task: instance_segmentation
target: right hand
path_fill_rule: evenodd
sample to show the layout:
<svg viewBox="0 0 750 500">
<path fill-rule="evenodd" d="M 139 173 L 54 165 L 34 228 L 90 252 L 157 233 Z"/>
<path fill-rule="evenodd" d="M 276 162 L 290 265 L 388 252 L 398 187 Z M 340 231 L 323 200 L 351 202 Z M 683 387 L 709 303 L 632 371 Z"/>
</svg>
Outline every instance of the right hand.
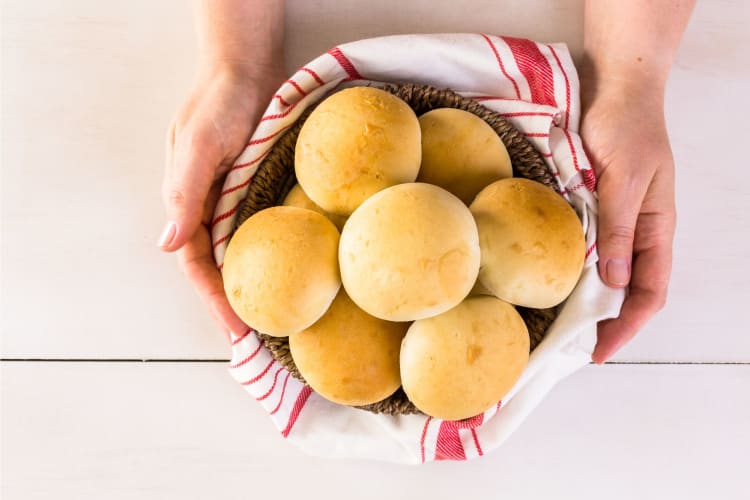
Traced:
<svg viewBox="0 0 750 500">
<path fill-rule="evenodd" d="M 214 260 L 210 232 L 210 224 L 225 176 L 244 148 L 271 96 L 285 78 L 282 68 L 254 68 L 236 65 L 224 65 L 202 72 L 195 88 L 172 122 L 167 137 L 166 167 L 163 185 L 163 198 L 168 220 L 157 245 L 165 252 L 177 252 L 179 264 L 188 281 L 193 285 L 226 336 L 243 334 L 249 328 L 232 310 L 225 295 L 222 278 Z"/>
<path fill-rule="evenodd" d="M 627 342 L 665 305 L 672 264 L 672 246 L 676 221 L 674 185 L 674 162 L 664 119 L 663 90 L 641 75 L 630 82 L 623 78 L 608 81 L 604 78 L 593 80 L 582 79 L 583 110 L 581 136 L 598 178 L 597 190 L 599 197 L 599 232 L 598 236 L 599 272 L 603 281 L 612 288 L 628 288 L 628 293 L 618 317 L 600 322 L 598 326 L 598 341 L 591 360 L 599 364 L 604 363 Z"/>
</svg>

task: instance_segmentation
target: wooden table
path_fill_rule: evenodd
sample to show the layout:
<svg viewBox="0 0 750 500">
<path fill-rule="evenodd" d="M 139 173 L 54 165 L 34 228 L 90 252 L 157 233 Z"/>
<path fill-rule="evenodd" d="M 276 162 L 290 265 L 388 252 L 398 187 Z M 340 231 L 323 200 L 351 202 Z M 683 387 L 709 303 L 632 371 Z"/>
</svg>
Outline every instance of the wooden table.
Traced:
<svg viewBox="0 0 750 500">
<path fill-rule="evenodd" d="M 750 331 L 745 310 L 750 302 L 750 190 L 747 186 L 747 131 L 750 60 L 746 53 L 750 9 L 746 1 L 698 2 L 668 85 L 666 114 L 677 165 L 678 228 L 669 305 L 611 364 L 587 367 L 561 383 L 500 450 L 469 464 L 439 463 L 418 468 L 309 458 L 283 440 L 259 407 L 227 375 L 228 348 L 174 262 L 154 248 L 164 218 L 159 195 L 166 125 L 189 89 L 195 69 L 195 43 L 188 3 L 178 0 L 120 2 L 2 0 L 1 345 L 1 496 L 3 500 L 133 498 L 294 498 L 453 498 L 472 492 L 488 498 L 709 498 L 738 499 L 750 496 L 747 451 L 750 447 Z M 581 56 L 582 1 L 472 1 L 365 1 L 289 0 L 286 41 L 290 71 L 336 43 L 390 33 L 466 31 L 496 33 L 567 43 L 576 57 Z"/>
</svg>

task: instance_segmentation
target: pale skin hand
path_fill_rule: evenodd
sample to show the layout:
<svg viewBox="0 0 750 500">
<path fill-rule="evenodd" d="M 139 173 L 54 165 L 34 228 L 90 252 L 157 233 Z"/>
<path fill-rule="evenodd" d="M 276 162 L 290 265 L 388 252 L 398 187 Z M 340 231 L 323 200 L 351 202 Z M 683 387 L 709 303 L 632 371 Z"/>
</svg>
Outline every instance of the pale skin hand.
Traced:
<svg viewBox="0 0 750 500">
<path fill-rule="evenodd" d="M 603 363 L 634 336 L 665 304 L 672 263 L 672 244 L 676 221 L 674 198 L 674 163 L 664 120 L 664 89 L 678 44 L 694 5 L 694 0 L 657 1 L 639 0 L 616 2 L 605 0 L 587 0 L 585 10 L 584 65 L 580 74 L 583 104 L 582 139 L 598 177 L 599 219 L 598 251 L 600 276 L 609 286 L 628 289 L 628 294 L 618 318 L 601 322 L 598 326 L 598 341 L 592 356 L 594 362 Z"/>
<path fill-rule="evenodd" d="M 248 327 L 232 310 L 226 298 L 221 277 L 214 262 L 209 226 L 225 175 L 244 148 L 267 103 L 284 78 L 281 32 L 283 28 L 283 2 L 272 0 L 198 0 L 196 4 L 196 19 L 201 48 L 201 70 L 193 92 L 178 112 L 168 132 L 165 176 L 163 184 L 163 196 L 168 220 L 157 245 L 164 251 L 177 252 L 181 269 L 207 305 L 213 317 L 226 335 L 244 333 Z"/>
</svg>

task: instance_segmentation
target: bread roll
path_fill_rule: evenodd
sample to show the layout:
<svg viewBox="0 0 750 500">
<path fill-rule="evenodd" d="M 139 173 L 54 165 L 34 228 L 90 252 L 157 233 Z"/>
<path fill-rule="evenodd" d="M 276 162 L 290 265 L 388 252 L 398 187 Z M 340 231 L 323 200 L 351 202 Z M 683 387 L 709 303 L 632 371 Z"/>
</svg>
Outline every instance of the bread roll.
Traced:
<svg viewBox="0 0 750 500">
<path fill-rule="evenodd" d="M 549 308 L 561 303 L 572 291 L 580 277 L 585 255 L 585 242 L 582 226 L 575 212 L 565 200 L 551 189 L 537 182 L 520 178 L 514 178 L 497 181 L 481 191 L 470 207 L 479 229 L 482 262 L 479 277 L 481 283 L 497 297 L 514 304 L 532 308 Z"/>
<path fill-rule="evenodd" d="M 459 199 L 439 187 L 420 183 L 410 183 L 392 187 L 378 193 L 363 203 L 352 215 L 344 226 L 339 249 L 339 259 L 344 287 L 354 302 L 371 315 L 390 321 L 409 321 L 436 315 L 458 304 L 470 291 L 477 276 L 479 264 L 479 246 L 476 226 L 468 209 Z"/>
<path fill-rule="evenodd" d="M 284 199 L 283 206 L 293 206 L 312 210 L 326 216 L 337 228 L 340 231 L 346 221 L 346 217 L 328 213 L 312 201 L 306 194 L 299 184 L 295 184 Z"/>
<path fill-rule="evenodd" d="M 300 373 L 314 390 L 323 397 L 337 403 L 347 405 L 364 405 L 378 402 L 393 394 L 400 385 L 399 356 L 401 343 L 409 324 L 384 321 L 369 315 L 356 306 L 342 288 L 324 316 L 310 327 L 289 337 L 289 345 L 291 354 Z"/>
<path fill-rule="evenodd" d="M 480 414 L 496 404 L 508 393 L 520 376 L 529 359 L 529 335 L 524 322 L 512 306 L 496 298 L 484 296 L 468 298 L 456 307 L 435 317 L 417 321 L 411 325 L 402 344 L 401 355 L 401 375 L 404 391 L 417 408 L 433 417 L 449 420 L 460 420 Z"/>
<path fill-rule="evenodd" d="M 478 278 L 468 296 L 494 296 L 491 291 L 484 286 Z"/>
<path fill-rule="evenodd" d="M 295 148 L 295 170 L 298 181 L 311 200 L 328 212 L 345 216 L 350 214 L 366 199 L 380 190 L 396 184 L 415 181 L 418 173 L 421 157 L 420 129 L 416 115 L 404 101 L 383 90 L 369 87 L 353 87 L 336 93 L 324 100 L 310 115 L 300 131 Z"/>
<path fill-rule="evenodd" d="M 440 108 L 427 112 L 419 117 L 422 136 L 422 163 L 417 180 L 443 187 L 461 199 L 468 206 L 481 190 L 494 181 L 512 176 L 511 160 L 503 143 L 496 132 L 482 119 L 470 112 L 452 108 Z"/>
<path fill-rule="evenodd" d="M 249 218 L 239 227 L 230 241 L 224 258 L 223 275 L 224 286 L 230 304 L 239 317 L 249 325 L 263 333 L 275 336 L 286 336 L 303 330 L 319 319 L 329 307 L 340 287 L 337 253 L 339 234 L 334 225 L 324 216 L 316 212 L 295 207 L 277 206 L 260 211 Z"/>
</svg>

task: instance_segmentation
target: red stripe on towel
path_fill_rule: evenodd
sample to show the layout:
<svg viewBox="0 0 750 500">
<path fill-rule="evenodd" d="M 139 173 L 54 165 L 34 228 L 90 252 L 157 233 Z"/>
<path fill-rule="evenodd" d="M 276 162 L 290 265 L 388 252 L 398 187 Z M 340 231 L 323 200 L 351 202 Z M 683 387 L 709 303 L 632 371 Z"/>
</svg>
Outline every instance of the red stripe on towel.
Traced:
<svg viewBox="0 0 750 500">
<path fill-rule="evenodd" d="M 568 78 L 567 73 L 564 69 L 560 60 L 555 50 L 551 45 L 547 45 L 553 56 L 559 68 L 563 75 L 565 83 L 566 97 L 566 103 L 565 120 L 563 128 L 566 129 L 568 128 L 571 102 L 571 96 L 570 83 Z"/>
<path fill-rule="evenodd" d="M 245 364 L 255 358 L 255 357 L 260 351 L 262 347 L 262 346 L 261 342 L 259 344 L 255 350 L 248 356 L 235 364 L 230 364 L 229 367 L 231 369 L 237 368 L 244 365 Z"/>
<path fill-rule="evenodd" d="M 340 65 L 346 72 L 350 79 L 358 80 L 359 79 L 363 79 L 362 75 L 359 73 L 353 64 L 338 47 L 336 47 L 328 51 L 328 53 L 335 58 Z"/>
<path fill-rule="evenodd" d="M 520 71 L 527 81 L 531 94 L 531 99 L 533 103 L 556 106 L 554 95 L 554 80 L 551 67 L 548 61 L 541 52 L 537 44 L 527 39 L 508 37 L 501 37 L 509 47 Z"/>
<path fill-rule="evenodd" d="M 422 432 L 420 441 L 421 457 L 421 462 L 425 464 L 425 442 L 428 428 L 431 421 L 433 417 L 428 417 L 425 422 Z"/>
<path fill-rule="evenodd" d="M 267 366 L 265 367 L 263 371 L 254 377 L 244 382 L 241 382 L 241 385 L 251 385 L 255 383 L 264 377 L 268 372 L 276 361 L 275 359 L 271 359 L 271 360 Z"/>
<path fill-rule="evenodd" d="M 494 54 L 501 71 L 504 76 L 512 83 L 516 93 L 517 98 L 520 99 L 520 91 L 517 82 L 510 76 L 506 70 L 503 62 L 495 45 L 486 34 L 482 34 L 482 35 L 492 50 Z"/>
<path fill-rule="evenodd" d="M 298 396 L 294 406 L 291 413 L 289 420 L 286 427 L 282 432 L 282 436 L 285 438 L 289 435 L 301 412 L 308 399 L 312 393 L 312 389 L 308 386 L 304 386 L 302 390 Z"/>
<path fill-rule="evenodd" d="M 273 382 L 271 386 L 268 391 L 261 396 L 256 398 L 257 401 L 261 401 L 266 399 L 272 393 L 276 386 L 278 378 L 279 373 L 285 368 L 281 367 L 275 372 Z"/>
<path fill-rule="evenodd" d="M 274 409 L 268 414 L 273 415 L 278 412 L 282 405 L 285 394 L 286 389 L 289 379 L 291 375 L 291 372 L 288 372 L 283 384 L 282 389 L 278 403 Z"/>
<path fill-rule="evenodd" d="M 324 82 L 317 73 L 313 70 L 309 68 L 305 67 L 304 67 L 300 70 L 306 72 L 312 76 L 319 85 L 324 85 Z"/>
</svg>

